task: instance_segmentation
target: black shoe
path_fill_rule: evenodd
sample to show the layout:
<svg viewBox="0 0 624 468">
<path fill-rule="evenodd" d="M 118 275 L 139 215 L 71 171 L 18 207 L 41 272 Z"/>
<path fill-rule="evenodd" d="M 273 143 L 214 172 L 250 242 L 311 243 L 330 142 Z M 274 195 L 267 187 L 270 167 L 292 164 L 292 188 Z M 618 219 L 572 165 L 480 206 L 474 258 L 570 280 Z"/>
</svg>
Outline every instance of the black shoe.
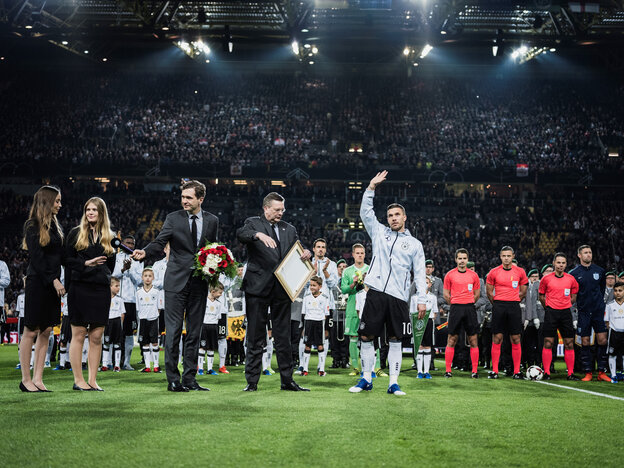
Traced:
<svg viewBox="0 0 624 468">
<path fill-rule="evenodd" d="M 567 380 L 570 381 L 580 381 L 581 379 L 575 375 L 573 374 L 571 374 L 567 376 Z"/>
<path fill-rule="evenodd" d="M 20 381 L 19 388 L 22 392 L 34 393 L 39 392 L 43 392 L 43 390 L 42 390 L 37 387 L 37 390 L 30 390 L 21 382 Z"/>
<path fill-rule="evenodd" d="M 514 376 L 513 370 L 509 369 L 504 370 L 506 378 L 507 377 L 511 377 Z"/>
<path fill-rule="evenodd" d="M 340 365 L 338 360 L 333 360 L 331 365 L 330 368 L 337 369 L 335 368 L 340 368 Z"/>
<path fill-rule="evenodd" d="M 452 378 L 452 373 L 450 372 L 446 372 L 444 375 L 445 378 Z"/>
<path fill-rule="evenodd" d="M 168 385 L 167 390 L 173 392 L 188 392 L 189 390 L 188 388 L 184 386 L 179 382 L 170 382 Z"/>
<path fill-rule="evenodd" d="M 84 388 L 80 387 L 74 383 L 73 386 L 73 390 L 78 391 L 94 391 L 94 389 L 90 387 L 88 388 Z"/>
<path fill-rule="evenodd" d="M 98 391 L 102 392 L 105 390 L 100 387 L 93 387 L 89 385 L 93 391 Z"/>
<path fill-rule="evenodd" d="M 478 373 L 475 372 L 471 374 L 471 378 L 474 379 L 478 379 L 479 377 Z"/>
<path fill-rule="evenodd" d="M 527 380 L 525 376 L 520 372 L 517 373 L 513 375 L 513 377 L 514 380 Z"/>
<path fill-rule="evenodd" d="M 248 392 L 253 392 L 258 391 L 258 389 L 257 384 L 253 383 L 249 383 L 243 390 L 243 391 Z"/>
<path fill-rule="evenodd" d="M 544 375 L 543 375 L 541 380 L 542 380 L 546 381 L 551 380 L 551 375 L 548 373 L 544 373 Z"/>
<path fill-rule="evenodd" d="M 499 378 L 499 374 L 496 372 L 490 371 L 488 374 L 488 379 L 497 379 Z"/>
<path fill-rule="evenodd" d="M 291 382 L 281 384 L 281 390 L 292 391 L 310 391 L 310 389 L 299 386 L 296 382 L 292 381 L 289 381 Z"/>
<path fill-rule="evenodd" d="M 193 383 L 188 385 L 187 387 L 189 391 L 210 391 L 210 389 L 209 388 L 200 386 L 197 382 L 195 382 Z"/>
</svg>

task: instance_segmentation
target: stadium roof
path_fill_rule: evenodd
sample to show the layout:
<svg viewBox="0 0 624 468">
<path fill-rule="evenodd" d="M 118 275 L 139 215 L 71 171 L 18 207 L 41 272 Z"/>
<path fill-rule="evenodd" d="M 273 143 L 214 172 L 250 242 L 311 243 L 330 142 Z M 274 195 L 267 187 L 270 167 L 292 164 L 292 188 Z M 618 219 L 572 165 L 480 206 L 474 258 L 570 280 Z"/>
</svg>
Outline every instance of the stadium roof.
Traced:
<svg viewBox="0 0 624 468">
<path fill-rule="evenodd" d="M 0 0 L 0 37 L 40 38 L 79 54 L 84 54 L 84 50 L 103 50 L 110 52 L 135 47 L 149 47 L 179 41 L 194 41 L 200 39 L 213 48 L 232 44 L 237 48 L 258 48 L 272 44 L 309 43 L 347 49 L 420 47 L 426 43 L 437 45 L 521 45 L 555 47 L 594 44 L 621 44 L 624 40 L 624 0 L 602 0 L 594 2 L 564 2 L 557 0 L 477 0 L 459 1 L 411 0 L 232 0 L 225 1 L 187 0 Z"/>
</svg>

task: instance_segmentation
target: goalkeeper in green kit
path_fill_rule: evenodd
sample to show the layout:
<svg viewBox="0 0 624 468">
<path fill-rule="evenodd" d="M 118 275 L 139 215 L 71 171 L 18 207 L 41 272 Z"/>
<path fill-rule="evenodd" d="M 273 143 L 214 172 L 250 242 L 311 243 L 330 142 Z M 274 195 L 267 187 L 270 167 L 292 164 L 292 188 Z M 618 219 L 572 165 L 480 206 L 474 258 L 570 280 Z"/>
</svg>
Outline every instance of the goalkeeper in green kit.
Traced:
<svg viewBox="0 0 624 468">
<path fill-rule="evenodd" d="M 348 298 L 345 319 L 345 336 L 349 336 L 349 354 L 352 370 L 351 375 L 359 375 L 360 371 L 358 341 L 358 332 L 360 320 L 356 310 L 356 295 L 359 290 L 363 289 L 364 285 L 364 276 L 368 270 L 369 266 L 364 263 L 365 253 L 365 247 L 361 244 L 357 243 L 352 246 L 352 256 L 354 260 L 354 264 L 346 268 L 343 273 L 341 281 L 341 290 L 343 294 L 348 294 Z"/>
</svg>

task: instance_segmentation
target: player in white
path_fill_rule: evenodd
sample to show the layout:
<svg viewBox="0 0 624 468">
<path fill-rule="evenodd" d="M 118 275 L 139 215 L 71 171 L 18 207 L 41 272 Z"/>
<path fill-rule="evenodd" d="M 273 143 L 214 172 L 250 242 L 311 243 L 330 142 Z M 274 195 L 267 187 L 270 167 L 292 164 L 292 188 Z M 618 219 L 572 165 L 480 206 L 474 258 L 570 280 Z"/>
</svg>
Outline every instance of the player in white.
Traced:
<svg viewBox="0 0 624 468">
<path fill-rule="evenodd" d="M 134 370 L 130 364 L 131 355 L 134 347 L 134 336 L 137 326 L 136 295 L 137 288 L 141 285 L 141 280 L 143 269 L 143 262 L 136 261 L 132 261 L 131 257 L 121 249 L 116 255 L 116 261 L 112 276 L 121 280 L 119 295 L 125 303 L 126 315 L 124 323 L 124 333 L 125 337 L 124 350 L 124 359 L 123 370 Z M 122 238 L 122 243 L 131 249 L 135 249 L 135 240 L 133 236 L 129 235 Z"/>
<path fill-rule="evenodd" d="M 434 279 L 433 276 L 427 275 L 426 278 L 427 289 L 426 300 L 426 308 L 430 313 L 422 340 L 418 351 L 416 360 L 418 373 L 417 378 L 422 379 L 432 379 L 429 370 L 432 356 L 433 332 L 434 321 L 438 314 L 438 297 L 431 292 Z M 417 304 L 418 300 L 416 295 L 413 295 L 410 304 L 410 313 L 415 315 L 418 311 Z"/>
<path fill-rule="evenodd" d="M 389 367 L 389 394 L 405 395 L 398 385 L 398 376 L 401 368 L 402 354 L 403 323 L 409 323 L 409 301 L 410 278 L 413 273 L 418 296 L 417 302 L 418 318 L 423 319 L 426 309 L 425 258 L 421 242 L 414 238 L 405 227 L 407 217 L 404 207 L 396 203 L 389 205 L 386 213 L 389 227 L 382 225 L 376 217 L 373 204 L 373 200 L 376 187 L 386 179 L 387 170 L 377 174 L 370 182 L 364 193 L 360 210 L 360 216 L 372 241 L 373 255 L 365 281 L 369 288 L 360 323 L 359 333 L 361 340 L 361 357 L 363 376 L 349 391 L 353 393 L 372 390 L 372 374 L 375 363 L 375 351 L 373 341 L 386 331 L 389 343 L 388 363 Z"/>
<path fill-rule="evenodd" d="M 164 249 L 165 257 L 155 262 L 152 267 L 154 274 L 154 279 L 153 286 L 160 291 L 163 291 L 162 300 L 162 309 L 159 310 L 159 328 L 160 342 L 161 346 L 164 346 L 165 335 L 164 334 L 165 330 L 164 311 L 165 304 L 164 299 L 164 279 L 170 254 L 170 246 L 168 242 Z M 182 356 L 182 352 L 180 352 L 180 356 Z M 180 343 L 182 345 L 182 339 Z"/>
<path fill-rule="evenodd" d="M 322 292 L 323 279 L 318 276 L 313 276 L 310 281 L 309 288 L 310 293 L 304 296 L 301 313 L 304 321 L 304 340 L 305 346 L 302 363 L 303 367 L 302 375 L 307 377 L 312 345 L 316 346 L 318 353 L 318 375 L 322 377 L 326 375 L 325 369 L 326 353 L 323 353 L 324 349 L 326 330 L 325 324 L 330 310 L 330 298 Z"/>
<path fill-rule="evenodd" d="M 123 322 L 125 314 L 125 306 L 123 301 L 118 295 L 120 288 L 120 281 L 115 278 L 111 278 L 111 301 L 108 321 L 104 333 L 102 362 L 101 371 L 107 371 L 112 367 L 115 372 L 120 372 L 121 358 L 121 347 L 123 339 Z M 114 368 L 113 366 L 111 352 L 112 345 L 114 356 Z"/>
<path fill-rule="evenodd" d="M 21 343 L 24 326 L 24 312 L 25 310 L 24 305 L 25 293 L 23 290 L 18 296 L 16 301 L 16 305 L 15 309 L 18 314 L 18 357 L 19 355 L 19 347 Z M 22 369 L 19 361 L 15 368 L 16 369 Z M 22 277 L 25 289 L 26 276 Z"/>
<path fill-rule="evenodd" d="M 227 312 L 219 298 L 223 295 L 224 287 L 222 283 L 219 283 L 215 286 L 211 286 L 207 297 L 205 313 L 201 332 L 198 362 L 198 375 L 204 375 L 203 364 L 206 362 L 207 375 L 219 375 L 213 370 L 214 358 L 214 353 L 218 346 L 218 324 L 222 314 L 227 316 Z"/>
<path fill-rule="evenodd" d="M 160 349 L 158 344 L 159 328 L 158 324 L 159 310 L 162 306 L 163 296 L 162 292 L 153 287 L 153 283 L 154 275 L 151 267 L 145 267 L 142 274 L 143 286 L 136 291 L 136 308 L 139 325 L 138 333 L 140 346 L 141 346 L 145 363 L 145 368 L 140 372 L 147 373 L 152 372 L 152 363 L 153 365 L 153 372 L 157 373 L 161 372 L 159 365 L 159 353 Z"/>
<path fill-rule="evenodd" d="M 617 282 L 613 288 L 614 299 L 606 305 L 605 317 L 605 321 L 608 328 L 608 342 L 607 346 L 609 367 L 610 369 L 612 383 L 616 383 L 619 381 L 616 370 L 616 364 L 618 356 L 624 355 L 624 282 Z"/>
</svg>

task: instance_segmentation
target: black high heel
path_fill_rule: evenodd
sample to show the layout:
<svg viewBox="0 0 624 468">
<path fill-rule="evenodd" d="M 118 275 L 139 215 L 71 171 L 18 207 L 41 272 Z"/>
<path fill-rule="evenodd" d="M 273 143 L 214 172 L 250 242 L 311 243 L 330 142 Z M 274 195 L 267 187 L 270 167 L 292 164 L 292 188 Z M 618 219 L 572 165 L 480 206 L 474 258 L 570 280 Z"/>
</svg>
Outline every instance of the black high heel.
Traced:
<svg viewBox="0 0 624 468">
<path fill-rule="evenodd" d="M 93 388 L 90 387 L 85 389 L 85 388 L 80 387 L 74 383 L 73 386 L 73 390 L 78 391 L 93 391 Z"/>
<path fill-rule="evenodd" d="M 92 391 L 98 391 L 102 392 L 105 390 L 99 387 L 92 387 L 90 384 L 89 387 L 90 387 Z"/>
<path fill-rule="evenodd" d="M 22 383 L 24 382 L 20 382 L 19 387 L 19 389 L 23 392 L 33 393 L 37 392 L 41 392 L 43 391 L 37 388 L 37 390 L 30 390 Z"/>
</svg>

